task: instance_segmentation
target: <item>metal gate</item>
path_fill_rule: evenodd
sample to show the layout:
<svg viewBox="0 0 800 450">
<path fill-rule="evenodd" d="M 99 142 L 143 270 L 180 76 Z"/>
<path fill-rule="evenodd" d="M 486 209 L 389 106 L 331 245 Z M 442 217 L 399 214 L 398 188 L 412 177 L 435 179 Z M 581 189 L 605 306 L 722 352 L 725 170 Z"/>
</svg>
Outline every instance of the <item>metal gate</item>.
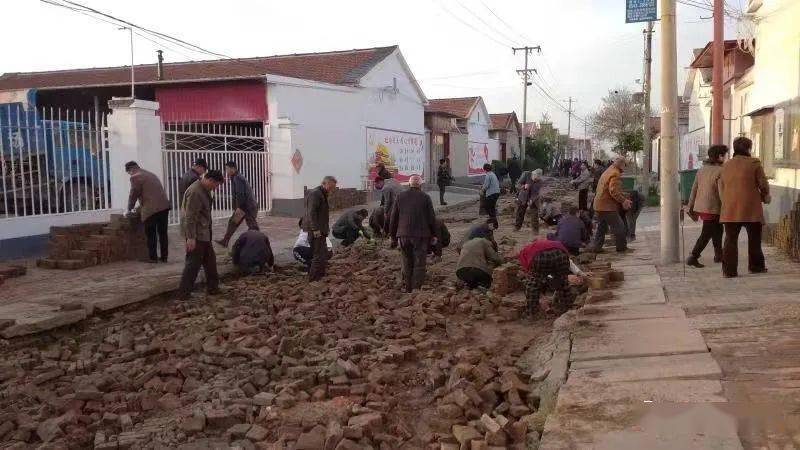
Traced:
<svg viewBox="0 0 800 450">
<path fill-rule="evenodd" d="M 38 216 L 76 214 L 110 209 L 108 149 L 107 132 L 104 115 L 93 112 L 29 107 L 21 103 L 0 104 L 0 198 L 0 227 L 4 222 L 34 220 Z"/>
<path fill-rule="evenodd" d="M 167 123 L 162 123 L 162 149 L 165 187 L 172 206 L 170 217 L 170 224 L 179 224 L 180 216 L 179 181 L 183 174 L 190 169 L 197 158 L 205 158 L 210 168 L 223 171 L 225 162 L 234 161 L 237 165 L 241 174 L 249 181 L 259 208 L 259 212 L 266 213 L 271 209 L 271 201 L 269 183 L 269 173 L 268 144 L 264 134 L 264 124 L 227 125 L 200 123 Z M 225 183 L 213 194 L 214 198 L 212 218 L 228 218 L 232 212 L 232 200 L 230 183 Z"/>
</svg>

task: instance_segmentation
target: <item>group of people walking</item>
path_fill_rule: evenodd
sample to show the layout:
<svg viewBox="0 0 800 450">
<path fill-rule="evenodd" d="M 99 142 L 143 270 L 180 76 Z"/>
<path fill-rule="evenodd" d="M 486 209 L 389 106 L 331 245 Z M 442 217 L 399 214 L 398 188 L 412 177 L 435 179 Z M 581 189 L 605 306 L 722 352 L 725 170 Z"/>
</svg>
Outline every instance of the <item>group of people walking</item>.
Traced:
<svg viewBox="0 0 800 450">
<path fill-rule="evenodd" d="M 739 137 L 733 140 L 733 157 L 725 161 L 729 148 L 724 145 L 713 145 L 708 150 L 708 157 L 703 166 L 697 173 L 686 209 L 690 218 L 703 221 L 702 231 L 687 261 L 688 265 L 699 268 L 705 267 L 700 261 L 700 256 L 710 240 L 714 250 L 714 262 L 722 264 L 723 275 L 730 278 L 738 276 L 738 238 L 743 227 L 748 233 L 748 269 L 750 273 L 762 273 L 767 272 L 764 255 L 761 246 L 762 228 L 764 221 L 763 204 L 771 202 L 769 187 L 763 167 L 759 159 L 751 156 L 752 141 L 745 137 Z"/>
</svg>

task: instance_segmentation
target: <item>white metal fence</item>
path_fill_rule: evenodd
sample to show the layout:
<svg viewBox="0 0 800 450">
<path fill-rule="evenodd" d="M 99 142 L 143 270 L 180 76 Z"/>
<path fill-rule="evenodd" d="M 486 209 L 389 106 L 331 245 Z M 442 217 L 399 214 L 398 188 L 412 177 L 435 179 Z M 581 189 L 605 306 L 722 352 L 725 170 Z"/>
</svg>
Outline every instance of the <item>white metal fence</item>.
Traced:
<svg viewBox="0 0 800 450">
<path fill-rule="evenodd" d="M 165 187 L 172 206 L 170 217 L 170 224 L 179 223 L 180 215 L 179 183 L 181 178 L 192 166 L 196 159 L 203 158 L 207 161 L 209 168 L 224 171 L 224 164 L 228 161 L 235 161 L 241 174 L 249 181 L 261 212 L 267 212 L 271 206 L 269 192 L 268 150 L 263 124 L 243 125 L 239 126 L 229 125 L 186 123 L 164 123 L 162 133 L 163 159 Z M 215 198 L 212 214 L 214 218 L 224 218 L 230 216 L 232 212 L 231 184 L 226 182 L 214 194 Z"/>
<path fill-rule="evenodd" d="M 0 166 L 2 178 L 0 182 L 0 227 L 4 221 L 23 220 L 27 217 L 77 213 L 110 209 L 108 149 L 105 116 L 92 112 L 48 108 L 40 109 L 27 107 L 21 103 L 0 104 Z"/>
</svg>

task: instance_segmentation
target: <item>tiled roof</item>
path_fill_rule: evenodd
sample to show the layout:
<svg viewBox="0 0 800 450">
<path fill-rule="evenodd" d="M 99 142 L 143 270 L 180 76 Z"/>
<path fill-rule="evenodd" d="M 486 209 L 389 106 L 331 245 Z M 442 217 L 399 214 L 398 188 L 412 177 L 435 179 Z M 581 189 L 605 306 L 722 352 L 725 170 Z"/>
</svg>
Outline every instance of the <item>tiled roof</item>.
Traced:
<svg viewBox="0 0 800 450">
<path fill-rule="evenodd" d="M 532 137 L 538 132 L 539 128 L 538 124 L 535 122 L 528 122 L 523 126 L 524 130 L 523 132 L 524 136 L 528 137 Z"/>
<path fill-rule="evenodd" d="M 464 98 L 430 99 L 428 104 L 425 108 L 425 111 L 431 113 L 444 113 L 462 119 L 467 119 L 480 98 L 481 97 L 466 97 Z"/>
<path fill-rule="evenodd" d="M 157 81 L 157 64 L 135 65 L 135 84 L 169 83 L 214 80 L 260 78 L 267 74 L 284 76 L 341 85 L 354 85 L 371 69 L 397 49 L 397 46 L 318 53 L 299 54 L 237 59 L 180 62 L 164 64 L 164 81 Z M 124 85 L 130 83 L 130 66 L 66 70 L 43 72 L 7 73 L 0 76 L 0 90 L 32 88 L 53 88 Z"/>
<path fill-rule="evenodd" d="M 491 122 L 491 130 L 514 130 L 514 121 L 515 113 L 510 113 L 490 114 Z"/>
</svg>

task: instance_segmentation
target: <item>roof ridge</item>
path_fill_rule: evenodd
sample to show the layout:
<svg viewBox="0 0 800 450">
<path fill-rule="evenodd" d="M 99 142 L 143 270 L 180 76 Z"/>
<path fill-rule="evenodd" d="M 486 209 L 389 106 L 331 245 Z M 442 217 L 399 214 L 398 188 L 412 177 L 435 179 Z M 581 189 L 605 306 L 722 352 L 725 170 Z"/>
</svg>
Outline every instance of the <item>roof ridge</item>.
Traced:
<svg viewBox="0 0 800 450">
<path fill-rule="evenodd" d="M 367 48 L 301 53 L 285 54 L 265 56 L 234 58 L 226 58 L 169 62 L 163 63 L 165 67 L 189 64 L 210 63 L 236 61 L 248 61 L 300 57 L 330 55 L 395 49 L 400 46 L 396 44 L 389 46 L 382 46 Z M 76 72 L 106 70 L 118 70 L 124 68 L 130 68 L 130 65 L 122 65 L 118 66 L 90 67 L 67 69 L 37 71 L 19 72 L 7 72 L 0 74 L 0 78 L 10 75 L 24 75 L 51 74 L 69 72 Z M 145 64 L 136 64 L 134 68 L 156 67 L 158 63 L 147 63 Z"/>
</svg>

